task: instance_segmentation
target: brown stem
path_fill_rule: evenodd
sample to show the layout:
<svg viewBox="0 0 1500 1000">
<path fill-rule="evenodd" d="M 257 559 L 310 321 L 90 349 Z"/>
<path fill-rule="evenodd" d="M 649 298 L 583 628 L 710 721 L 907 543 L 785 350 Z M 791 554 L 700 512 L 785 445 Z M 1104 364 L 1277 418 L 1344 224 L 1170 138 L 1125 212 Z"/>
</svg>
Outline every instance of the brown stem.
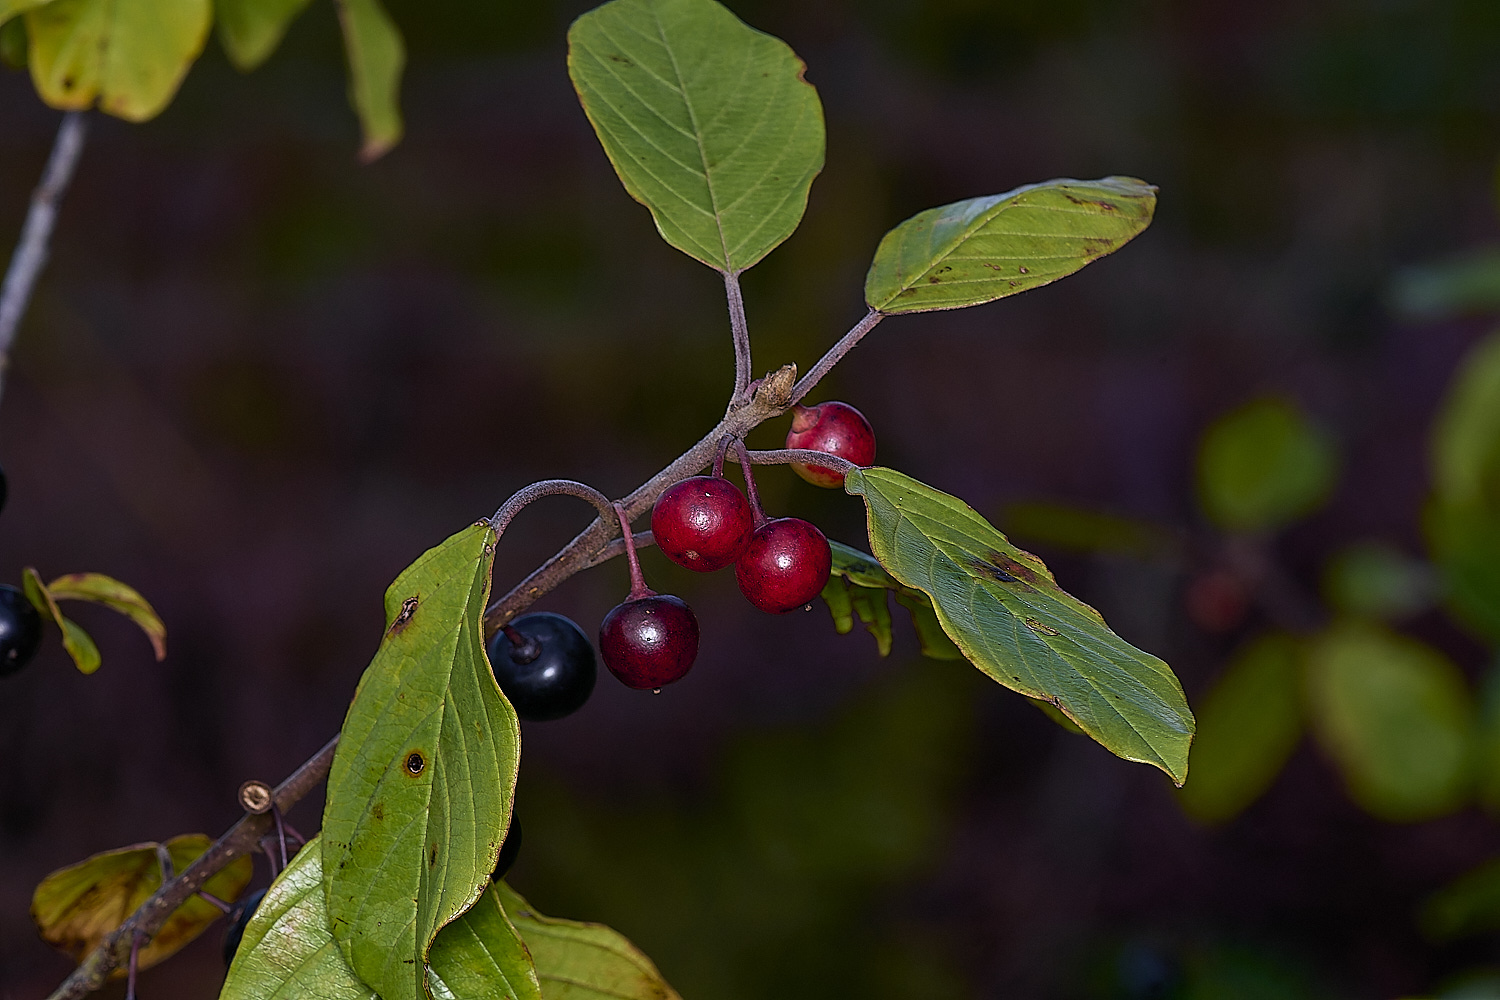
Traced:
<svg viewBox="0 0 1500 1000">
<path fill-rule="evenodd" d="M 839 456 L 811 449 L 777 449 L 745 452 L 751 465 L 775 465 L 796 463 L 813 464 L 845 474 L 861 467 Z M 740 461 L 742 456 L 737 455 L 735 460 Z"/>
<path fill-rule="evenodd" d="M 166 883 L 88 955 L 73 972 L 50 996 L 47 1000 L 78 1000 L 101 988 L 112 972 L 123 962 L 129 960 L 136 936 L 147 943 L 171 914 L 231 861 L 254 850 L 259 840 L 274 831 L 274 820 L 269 812 L 259 814 L 247 812 L 242 818 L 181 873 Z M 337 735 L 276 788 L 273 801 L 278 809 L 286 811 L 317 786 L 327 776 L 338 740 Z"/>
</svg>

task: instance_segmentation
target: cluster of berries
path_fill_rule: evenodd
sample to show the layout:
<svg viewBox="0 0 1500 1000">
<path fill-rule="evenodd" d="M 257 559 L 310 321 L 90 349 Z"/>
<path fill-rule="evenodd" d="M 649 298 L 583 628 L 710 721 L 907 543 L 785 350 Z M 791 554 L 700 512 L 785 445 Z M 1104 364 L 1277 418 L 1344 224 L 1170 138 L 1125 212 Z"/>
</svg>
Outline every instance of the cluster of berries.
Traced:
<svg viewBox="0 0 1500 1000">
<path fill-rule="evenodd" d="M 40 616 L 20 589 L 9 585 L 0 585 L 0 677 L 11 675 L 21 670 L 35 655 L 41 643 L 43 624 Z M 4 473 L 0 470 L 0 510 L 4 506 L 9 491 Z"/>
<path fill-rule="evenodd" d="M 734 565 L 740 590 L 753 605 L 768 613 L 784 613 L 809 604 L 826 586 L 831 568 L 831 548 L 821 530 L 805 520 L 790 517 L 767 519 L 761 510 L 748 463 L 744 467 L 748 498 L 716 468 L 714 474 L 687 478 L 663 492 L 652 509 L 651 528 L 656 545 L 672 561 L 693 571 L 710 572 Z M 492 637 L 488 653 L 499 684 L 522 719 L 540 721 L 561 718 L 581 708 L 593 690 L 597 671 L 594 651 L 583 631 L 573 621 L 550 612 L 521 616 Z M 699 626 L 693 611 L 679 597 L 657 594 L 645 586 L 631 536 L 622 513 L 632 584 L 629 597 L 606 615 L 600 629 L 598 646 L 609 671 L 633 689 L 656 690 L 681 678 L 692 667 L 699 644 Z M 786 447 L 820 451 L 864 467 L 874 462 L 874 429 L 859 411 L 843 402 L 826 402 L 813 407 L 795 406 Z M 814 485 L 832 488 L 843 485 L 843 473 L 815 464 L 793 463 L 794 471 Z"/>
</svg>

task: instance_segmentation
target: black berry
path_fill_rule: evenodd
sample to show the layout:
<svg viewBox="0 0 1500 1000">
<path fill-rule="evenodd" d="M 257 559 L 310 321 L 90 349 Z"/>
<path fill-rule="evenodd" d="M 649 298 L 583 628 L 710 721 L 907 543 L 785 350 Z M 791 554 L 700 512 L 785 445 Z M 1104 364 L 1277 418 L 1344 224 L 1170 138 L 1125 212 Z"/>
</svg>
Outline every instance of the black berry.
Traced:
<svg viewBox="0 0 1500 1000">
<path fill-rule="evenodd" d="M 42 633 L 42 621 L 40 616 L 21 591 L 9 585 L 0 585 L 0 676 L 7 676 L 18 672 L 33 658 L 39 647 Z"/>
<path fill-rule="evenodd" d="M 244 934 L 246 927 L 266 894 L 267 889 L 261 889 L 249 895 L 234 906 L 229 913 L 230 923 L 225 934 L 222 953 L 226 967 L 231 965 Z"/>
<path fill-rule="evenodd" d="M 524 615 L 505 627 L 489 641 L 489 658 L 498 683 L 522 720 L 547 721 L 562 718 L 574 712 L 587 701 L 595 685 L 597 670 L 595 653 L 586 635 L 574 622 L 562 615 L 544 612 Z"/>
</svg>

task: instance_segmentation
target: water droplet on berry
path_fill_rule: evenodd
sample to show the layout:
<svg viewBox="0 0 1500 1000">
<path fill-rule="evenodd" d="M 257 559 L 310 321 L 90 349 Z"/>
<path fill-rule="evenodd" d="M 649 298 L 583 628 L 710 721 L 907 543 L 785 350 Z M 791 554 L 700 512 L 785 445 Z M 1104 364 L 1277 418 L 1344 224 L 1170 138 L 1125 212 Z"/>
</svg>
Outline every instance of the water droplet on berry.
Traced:
<svg viewBox="0 0 1500 1000">
<path fill-rule="evenodd" d="M 662 688 L 658 687 L 652 689 L 652 695 L 660 695 L 662 692 Z"/>
</svg>

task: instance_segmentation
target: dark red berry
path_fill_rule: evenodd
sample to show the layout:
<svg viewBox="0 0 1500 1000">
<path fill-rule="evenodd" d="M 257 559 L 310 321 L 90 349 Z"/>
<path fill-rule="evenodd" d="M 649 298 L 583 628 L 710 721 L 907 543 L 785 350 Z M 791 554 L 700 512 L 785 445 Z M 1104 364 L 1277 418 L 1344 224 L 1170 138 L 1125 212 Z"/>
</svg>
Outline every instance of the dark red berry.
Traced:
<svg viewBox="0 0 1500 1000">
<path fill-rule="evenodd" d="M 652 511 L 651 528 L 656 546 L 672 561 L 686 568 L 701 572 L 715 571 L 733 563 L 747 546 L 754 528 L 750 504 L 738 488 L 723 476 L 694 476 L 669 487 L 658 499 Z"/>
<path fill-rule="evenodd" d="M 695 615 L 685 602 L 672 595 L 653 595 L 624 601 L 609 612 L 600 627 L 599 646 L 606 667 L 625 685 L 638 690 L 655 689 L 680 679 L 692 666 L 698 648 L 699 630 Z"/>
<path fill-rule="evenodd" d="M 873 427 L 860 411 L 846 403 L 830 401 L 811 407 L 793 406 L 793 421 L 786 439 L 786 448 L 816 450 L 843 458 L 860 467 L 874 464 L 876 449 Z M 830 468 L 802 463 L 792 463 L 793 470 L 806 481 L 818 486 L 833 488 L 843 486 L 845 475 Z"/>
<path fill-rule="evenodd" d="M 755 606 L 770 613 L 783 613 L 805 605 L 819 595 L 828 582 L 831 566 L 831 549 L 825 536 L 816 526 L 799 518 L 780 518 L 767 521 L 755 531 L 749 546 L 736 564 L 736 574 L 742 594 Z"/>
<path fill-rule="evenodd" d="M 226 967 L 231 965 L 243 937 L 246 927 L 266 895 L 267 889 L 261 889 L 244 898 L 231 909 L 228 915 L 230 922 L 226 932 L 222 949 L 222 954 Z"/>
<path fill-rule="evenodd" d="M 586 635 L 574 622 L 562 615 L 544 612 L 522 616 L 491 638 L 488 649 L 490 662 L 498 683 L 520 718 L 529 721 L 550 721 L 570 715 L 586 703 L 594 687 L 597 674 L 596 657 Z"/>
<path fill-rule="evenodd" d="M 20 590 L 8 585 L 0 585 L 0 678 L 18 672 L 33 658 L 39 647 L 42 634 L 42 621 L 40 615 Z"/>
</svg>

